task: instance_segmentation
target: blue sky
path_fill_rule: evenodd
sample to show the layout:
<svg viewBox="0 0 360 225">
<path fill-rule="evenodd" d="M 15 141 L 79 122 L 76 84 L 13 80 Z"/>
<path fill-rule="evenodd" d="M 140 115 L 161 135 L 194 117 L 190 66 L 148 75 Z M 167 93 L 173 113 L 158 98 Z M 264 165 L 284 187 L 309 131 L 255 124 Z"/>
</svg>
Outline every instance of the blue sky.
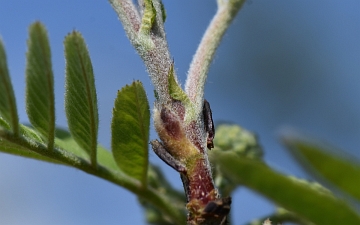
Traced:
<svg viewBox="0 0 360 225">
<path fill-rule="evenodd" d="M 307 177 L 278 142 L 277 131 L 284 126 L 291 126 L 336 146 L 359 158 L 360 116 L 360 24 L 360 1 L 350 0 L 345 2 L 320 0 L 316 1 L 248 0 L 223 39 L 209 73 L 205 94 L 212 107 L 214 120 L 234 122 L 258 134 L 265 151 L 265 161 L 278 170 L 302 177 Z M 26 44 L 28 26 L 38 19 L 46 25 L 49 34 L 55 80 L 57 125 L 67 128 L 64 112 L 64 72 L 63 37 L 74 29 L 82 33 L 87 43 L 93 63 L 97 87 L 100 119 L 99 142 L 110 147 L 110 129 L 111 111 L 117 90 L 136 79 L 144 83 L 151 103 L 153 99 L 152 87 L 144 66 L 127 39 L 120 22 L 107 1 L 91 0 L 66 0 L 60 1 L 26 0 L 10 1 L 0 0 L 0 34 L 7 50 L 8 63 L 17 99 L 20 121 L 27 122 L 23 98 L 25 89 L 24 80 Z M 124 189 L 74 169 L 21 158 L 0 153 L 0 218 L 2 224 L 75 224 L 144 224 L 144 218 L 136 197 Z M 205 29 L 216 9 L 215 0 L 211 1 L 170 1 L 164 0 L 167 13 L 166 29 L 170 48 L 180 80 L 184 84 L 189 64 Z M 271 212 L 273 208 L 270 202 L 245 188 L 240 188 L 234 195 L 233 214 L 237 225 Z M 177 188 L 182 189 L 179 176 L 150 153 L 150 160 L 165 169 L 168 177 Z M 157 138 L 152 128 L 151 138 Z"/>
</svg>

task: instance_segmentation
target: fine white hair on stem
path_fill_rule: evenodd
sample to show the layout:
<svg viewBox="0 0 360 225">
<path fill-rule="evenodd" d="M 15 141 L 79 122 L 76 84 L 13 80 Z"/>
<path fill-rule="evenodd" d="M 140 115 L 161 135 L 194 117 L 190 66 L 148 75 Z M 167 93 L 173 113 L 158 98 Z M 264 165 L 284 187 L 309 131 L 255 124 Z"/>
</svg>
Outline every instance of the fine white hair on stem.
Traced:
<svg viewBox="0 0 360 225">
<path fill-rule="evenodd" d="M 168 73 L 173 61 L 169 51 L 164 28 L 164 23 L 161 8 L 161 0 L 155 0 L 149 1 L 156 11 L 155 20 L 150 32 L 145 35 L 140 32 L 140 30 L 142 23 L 142 18 L 137 8 L 134 4 L 132 0 L 109 0 L 114 9 L 117 13 L 120 20 L 130 41 L 144 62 L 158 96 L 159 103 L 164 104 L 168 104 L 171 100 L 168 89 Z M 151 41 L 151 45 L 147 44 Z M 176 80 L 176 74 L 174 74 Z M 141 1 L 140 3 L 146 1 Z"/>
<path fill-rule="evenodd" d="M 194 103 L 196 115 L 200 113 L 202 109 L 204 94 L 204 88 L 207 75 L 211 62 L 214 56 L 216 50 L 219 45 L 222 38 L 225 32 L 241 7 L 245 1 L 243 0 L 218 0 L 218 8 L 217 12 L 210 23 L 206 31 L 194 56 L 188 72 L 187 79 L 185 85 L 185 90 L 190 100 Z"/>
<path fill-rule="evenodd" d="M 110 3 L 116 12 L 119 17 L 119 18 L 122 23 L 128 37 L 132 44 L 136 38 L 139 27 L 140 29 L 141 22 L 141 18 L 138 11 L 131 0 L 109 0 Z"/>
<path fill-rule="evenodd" d="M 186 193 L 201 193 L 202 196 L 187 194 L 188 224 L 198 224 L 199 220 L 203 224 L 222 224 L 230 210 L 231 198 L 220 198 L 220 194 L 215 186 L 207 153 L 207 149 L 214 136 L 214 129 L 211 134 L 208 122 L 212 123 L 210 106 L 204 107 L 205 111 L 203 113 L 204 97 L 204 87 L 207 73 L 216 50 L 225 32 L 245 0 L 217 0 L 218 9 L 207 30 L 192 61 L 186 82 L 185 91 L 180 86 L 175 73 L 174 64 L 169 52 L 164 29 L 164 22 L 166 15 L 161 0 L 138 0 L 140 7 L 139 11 L 134 5 L 132 0 L 109 0 L 118 14 L 120 19 L 131 42 L 144 62 L 155 89 L 156 100 L 154 106 L 154 122 L 155 128 L 164 147 L 161 151 L 156 146 L 156 142 L 152 142 L 154 150 L 164 162 L 176 169 L 179 162 L 185 162 L 184 169 L 180 171 L 184 187 Z M 214 214 L 207 208 L 215 202 L 224 203 L 227 210 L 220 215 Z M 206 214 L 197 213 L 202 211 Z M 200 176 L 200 181 L 196 178 Z"/>
</svg>

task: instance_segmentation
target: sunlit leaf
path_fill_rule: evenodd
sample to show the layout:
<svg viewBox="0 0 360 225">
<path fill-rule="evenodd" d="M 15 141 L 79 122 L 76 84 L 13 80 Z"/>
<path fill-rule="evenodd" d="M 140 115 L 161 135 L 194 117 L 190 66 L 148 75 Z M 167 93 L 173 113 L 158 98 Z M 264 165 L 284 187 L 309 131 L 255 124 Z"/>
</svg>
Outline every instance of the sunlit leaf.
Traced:
<svg viewBox="0 0 360 225">
<path fill-rule="evenodd" d="M 56 138 L 56 146 L 65 150 L 83 159 L 89 160 L 89 156 L 76 142 L 71 136 L 66 137 Z M 102 165 L 108 169 L 114 170 L 118 170 L 118 168 L 116 164 L 110 151 L 107 150 L 101 146 L 97 146 L 97 152 L 98 164 Z"/>
<path fill-rule="evenodd" d="M 89 156 L 85 150 L 79 146 L 68 131 L 63 129 L 57 128 L 56 133 L 56 146 L 65 150 L 83 159 L 89 160 Z M 97 145 L 97 151 L 98 163 L 106 167 L 107 168 L 114 170 L 118 170 L 118 168 L 116 164 L 110 151 L 107 150 L 101 146 Z"/>
<path fill-rule="evenodd" d="M 43 156 L 28 149 L 15 142 L 11 142 L 5 139 L 0 137 L 0 152 L 8 153 L 9 154 L 16 155 L 24 157 L 29 158 L 55 163 L 60 163 L 57 161 L 52 159 L 45 156 Z M 32 145 L 42 144 L 42 140 L 39 133 L 31 128 L 23 125 L 20 125 L 20 132 L 21 136 L 32 143 Z M 0 133 L 3 134 L 5 133 L 0 128 Z M 0 118 L 0 122 L 1 124 L 1 120 Z"/>
<path fill-rule="evenodd" d="M 25 138 L 30 139 L 33 141 L 40 142 L 38 143 L 43 143 L 43 141 L 40 134 L 32 128 L 21 124 L 20 127 L 20 132 Z"/>
<path fill-rule="evenodd" d="M 56 163 L 57 161 L 51 159 L 36 153 L 29 150 L 21 146 L 10 142 L 6 140 L 0 138 L 0 152 L 2 152 L 6 153 L 23 157 L 29 158 L 50 162 Z"/>
<path fill-rule="evenodd" d="M 289 136 L 283 138 L 285 144 L 293 155 L 308 172 L 321 179 L 324 178 L 332 184 L 356 198 L 360 201 L 360 160 L 356 159 L 356 157 L 346 157 L 346 153 L 337 150 L 327 145 L 322 145 L 309 140 L 305 140 L 305 138 L 298 138 L 295 136 Z"/>
<path fill-rule="evenodd" d="M 139 180 L 145 187 L 147 174 L 148 160 L 148 152 L 150 117 L 149 106 L 144 88 L 138 80 L 129 85 L 125 86 L 118 92 L 113 111 L 112 126 L 112 151 L 116 162 L 120 169 L 130 176 Z"/>
<path fill-rule="evenodd" d="M 78 145 L 69 132 L 63 129 L 57 128 L 56 131 L 55 147 L 60 148 L 79 157 L 88 161 L 90 156 Z M 59 164 L 62 164 L 58 161 L 41 155 L 35 152 L 31 151 L 25 147 L 19 144 L 11 142 L 7 140 L 0 138 L 0 152 L 2 152 L 43 161 Z M 115 162 L 111 152 L 100 146 L 99 145 L 97 149 L 98 153 L 99 164 L 103 166 L 108 169 L 115 170 L 119 170 Z M 35 145 L 42 144 L 42 139 L 37 131 L 29 127 L 21 125 L 20 132 L 24 138 Z M 0 118 L 0 125 L 2 121 Z M 0 133 L 1 135 L 1 128 Z"/>
<path fill-rule="evenodd" d="M 264 164 L 256 160 L 242 158 L 233 153 L 228 153 L 214 152 L 211 159 L 216 162 L 221 168 L 223 172 L 235 182 L 244 185 L 268 198 L 273 201 L 278 205 L 290 211 L 295 213 L 302 218 L 317 224 L 360 224 L 360 216 L 343 201 L 336 198 L 334 196 L 315 185 L 314 187 L 305 182 L 301 182 L 276 172 Z"/>
<path fill-rule="evenodd" d="M 185 123 L 187 123 L 195 117 L 195 112 L 194 105 L 190 100 L 186 93 L 183 90 L 176 80 L 175 74 L 174 71 L 174 64 L 172 63 L 169 71 L 168 78 L 168 83 L 169 93 L 170 95 L 173 99 L 181 101 L 185 106 L 186 110 L 185 119 Z"/>
<path fill-rule="evenodd" d="M 30 26 L 29 33 L 27 58 L 26 73 L 26 110 L 31 123 L 41 134 L 48 142 L 48 148 L 52 149 L 54 144 L 55 120 L 54 91 L 54 85 L 51 58 L 50 48 L 47 33 L 45 28 L 39 21 Z"/>
<path fill-rule="evenodd" d="M 172 98 L 180 101 L 185 103 L 186 104 L 190 104 L 190 100 L 187 95 L 179 85 L 175 78 L 174 71 L 174 64 L 171 64 L 170 71 L 169 69 L 168 79 L 169 93 Z"/>
<path fill-rule="evenodd" d="M 6 129 L 9 130 L 10 130 L 10 127 L 8 123 L 0 116 L 0 129 L 1 127 Z"/>
<path fill-rule="evenodd" d="M 19 126 L 17 110 L 15 98 L 13 89 L 9 75 L 6 56 L 3 44 L 1 38 L 0 39 L 0 117 L 1 117 L 6 121 L 8 125 L 10 125 L 12 132 L 16 134 L 16 136 L 19 132 Z"/>
<path fill-rule="evenodd" d="M 66 83 L 65 106 L 69 129 L 76 142 L 85 150 L 90 154 L 91 161 L 93 165 L 96 165 L 96 156 L 98 127 L 98 115 L 96 91 L 92 65 L 86 45 L 80 33 L 74 31 L 66 37 L 64 43 L 65 47 L 66 69 Z"/>
</svg>

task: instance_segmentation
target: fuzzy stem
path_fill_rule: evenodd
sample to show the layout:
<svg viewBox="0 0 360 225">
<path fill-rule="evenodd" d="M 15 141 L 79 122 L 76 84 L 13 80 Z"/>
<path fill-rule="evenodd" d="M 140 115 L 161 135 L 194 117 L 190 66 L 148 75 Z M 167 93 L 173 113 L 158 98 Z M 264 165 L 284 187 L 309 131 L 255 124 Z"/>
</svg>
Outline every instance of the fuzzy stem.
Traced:
<svg viewBox="0 0 360 225">
<path fill-rule="evenodd" d="M 122 23 L 127 35 L 131 42 L 132 42 L 136 39 L 137 33 L 140 27 L 141 23 L 141 18 L 139 14 L 131 0 L 109 0 L 110 3 L 118 15 L 120 20 Z"/>
<path fill-rule="evenodd" d="M 171 101 L 168 89 L 168 74 L 173 62 L 169 52 L 164 29 L 164 24 L 161 7 L 161 2 L 158 0 L 148 0 L 146 1 L 152 4 L 155 10 L 155 20 L 151 27 L 146 27 L 151 32 L 147 33 L 141 32 L 140 28 L 148 18 L 145 12 L 150 13 L 146 8 L 149 4 L 145 4 L 145 9 L 141 10 L 144 14 L 142 19 L 131 0 L 109 0 L 114 9 L 117 13 L 121 22 L 130 41 L 144 62 L 158 96 L 159 103 L 168 105 Z M 177 83 L 176 74 L 174 74 L 176 82 Z"/>
<path fill-rule="evenodd" d="M 214 56 L 216 50 L 219 45 L 222 38 L 225 32 L 241 7 L 246 0 L 218 0 L 218 8 L 217 12 L 210 23 L 193 58 L 188 74 L 185 86 L 185 91 L 188 95 L 190 99 L 194 104 L 196 113 L 198 114 L 201 112 L 203 104 L 204 88 L 207 75 L 211 62 Z"/>
</svg>

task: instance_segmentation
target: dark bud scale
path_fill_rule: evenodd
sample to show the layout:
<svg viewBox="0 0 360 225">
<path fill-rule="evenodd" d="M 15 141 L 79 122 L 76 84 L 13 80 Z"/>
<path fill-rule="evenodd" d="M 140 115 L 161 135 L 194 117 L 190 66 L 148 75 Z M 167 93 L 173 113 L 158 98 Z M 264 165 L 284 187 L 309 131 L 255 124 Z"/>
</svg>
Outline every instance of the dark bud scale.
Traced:
<svg viewBox="0 0 360 225">
<path fill-rule="evenodd" d="M 214 148 L 213 140 L 215 136 L 215 129 L 212 117 L 212 113 L 209 102 L 208 101 L 204 99 L 203 113 L 204 121 L 204 126 L 206 131 L 208 135 L 207 140 L 207 148 L 209 149 Z"/>
</svg>

